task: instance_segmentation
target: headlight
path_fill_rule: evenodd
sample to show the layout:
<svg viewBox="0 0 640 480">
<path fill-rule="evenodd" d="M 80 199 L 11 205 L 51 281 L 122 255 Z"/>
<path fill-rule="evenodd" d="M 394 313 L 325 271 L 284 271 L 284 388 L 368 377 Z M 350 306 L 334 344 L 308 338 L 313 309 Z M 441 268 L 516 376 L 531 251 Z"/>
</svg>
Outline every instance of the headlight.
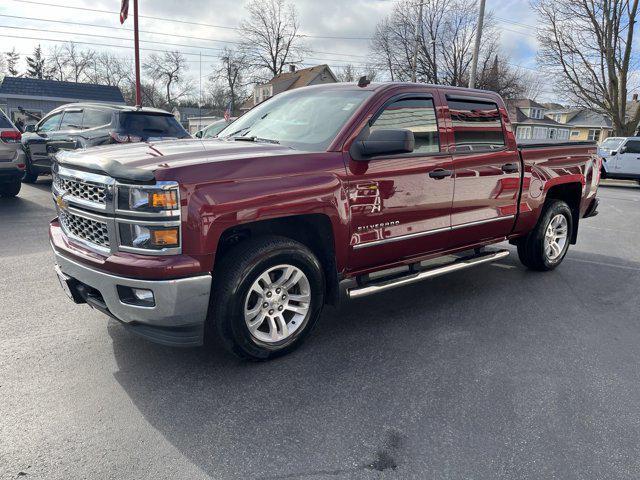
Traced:
<svg viewBox="0 0 640 480">
<path fill-rule="evenodd" d="M 120 245 L 126 247 L 149 250 L 161 250 L 171 248 L 176 248 L 180 246 L 180 241 L 179 226 L 169 226 L 147 225 L 132 223 L 119 223 L 119 227 Z"/>
<path fill-rule="evenodd" d="M 177 187 L 168 187 L 164 188 L 152 187 L 136 187 L 118 186 L 118 208 L 122 210 L 155 213 L 175 210 L 179 210 L 179 197 Z"/>
</svg>

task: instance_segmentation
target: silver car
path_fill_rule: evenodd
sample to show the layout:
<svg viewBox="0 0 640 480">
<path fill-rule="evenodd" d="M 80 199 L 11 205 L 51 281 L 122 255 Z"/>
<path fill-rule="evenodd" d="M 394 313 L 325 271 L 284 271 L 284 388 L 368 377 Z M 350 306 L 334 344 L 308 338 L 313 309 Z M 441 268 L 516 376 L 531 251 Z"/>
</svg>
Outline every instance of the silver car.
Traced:
<svg viewBox="0 0 640 480">
<path fill-rule="evenodd" d="M 25 163 L 25 155 L 21 143 L 21 133 L 2 111 L 0 111 L 0 197 L 14 197 L 19 193 L 21 186 L 21 179 L 24 173 Z"/>
</svg>

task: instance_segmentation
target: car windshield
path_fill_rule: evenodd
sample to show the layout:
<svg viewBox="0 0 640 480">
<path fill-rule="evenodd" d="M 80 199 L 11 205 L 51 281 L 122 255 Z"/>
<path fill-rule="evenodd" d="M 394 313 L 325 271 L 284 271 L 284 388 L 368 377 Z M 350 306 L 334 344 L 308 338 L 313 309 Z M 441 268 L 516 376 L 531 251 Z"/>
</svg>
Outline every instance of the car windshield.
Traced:
<svg viewBox="0 0 640 480">
<path fill-rule="evenodd" d="M 202 137 L 205 138 L 210 138 L 214 137 L 228 125 L 230 124 L 224 120 L 215 122 L 204 129 Z"/>
<path fill-rule="evenodd" d="M 371 95 L 371 91 L 361 90 L 327 90 L 302 89 L 280 94 L 262 103 L 234 122 L 219 134 L 219 138 L 250 140 L 281 144 L 292 148 L 309 151 L 325 151 L 339 131 L 365 99 Z"/>
<path fill-rule="evenodd" d="M 601 144 L 600 148 L 604 150 L 617 150 L 623 142 L 625 140 L 622 138 L 608 138 Z"/>
</svg>

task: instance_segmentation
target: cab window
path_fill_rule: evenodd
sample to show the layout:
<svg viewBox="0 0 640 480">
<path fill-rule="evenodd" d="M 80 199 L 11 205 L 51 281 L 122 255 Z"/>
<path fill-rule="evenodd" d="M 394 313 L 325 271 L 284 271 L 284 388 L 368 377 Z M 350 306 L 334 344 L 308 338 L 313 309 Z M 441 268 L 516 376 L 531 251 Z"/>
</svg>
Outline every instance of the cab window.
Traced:
<svg viewBox="0 0 640 480">
<path fill-rule="evenodd" d="M 505 141 L 501 118 L 498 106 L 494 103 L 486 102 L 448 100 L 448 104 L 454 133 L 456 152 L 475 151 L 483 151 L 499 149 L 505 147 Z"/>
<path fill-rule="evenodd" d="M 56 113 L 46 119 L 41 123 L 37 129 L 38 132 L 48 132 L 58 130 L 58 129 L 62 115 L 62 113 Z"/>
<path fill-rule="evenodd" d="M 434 104 L 431 99 L 403 99 L 394 102 L 385 107 L 381 114 L 376 119 L 369 129 L 372 131 L 380 129 L 406 129 L 413 132 L 415 139 L 415 146 L 414 153 L 435 153 L 440 151 L 439 135 Z"/>
<path fill-rule="evenodd" d="M 628 140 L 625 146 L 625 153 L 637 154 L 640 153 L 640 140 Z"/>
</svg>

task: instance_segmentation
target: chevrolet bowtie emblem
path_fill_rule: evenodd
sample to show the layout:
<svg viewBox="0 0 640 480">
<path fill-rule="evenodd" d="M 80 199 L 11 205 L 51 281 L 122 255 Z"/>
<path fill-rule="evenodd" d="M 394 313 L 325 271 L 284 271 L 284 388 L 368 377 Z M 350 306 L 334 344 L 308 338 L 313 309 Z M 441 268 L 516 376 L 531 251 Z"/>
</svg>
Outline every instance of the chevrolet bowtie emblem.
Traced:
<svg viewBox="0 0 640 480">
<path fill-rule="evenodd" d="M 61 194 L 56 196 L 55 201 L 57 205 L 60 209 L 66 209 L 68 206 L 67 202 L 64 199 L 64 194 Z"/>
</svg>

